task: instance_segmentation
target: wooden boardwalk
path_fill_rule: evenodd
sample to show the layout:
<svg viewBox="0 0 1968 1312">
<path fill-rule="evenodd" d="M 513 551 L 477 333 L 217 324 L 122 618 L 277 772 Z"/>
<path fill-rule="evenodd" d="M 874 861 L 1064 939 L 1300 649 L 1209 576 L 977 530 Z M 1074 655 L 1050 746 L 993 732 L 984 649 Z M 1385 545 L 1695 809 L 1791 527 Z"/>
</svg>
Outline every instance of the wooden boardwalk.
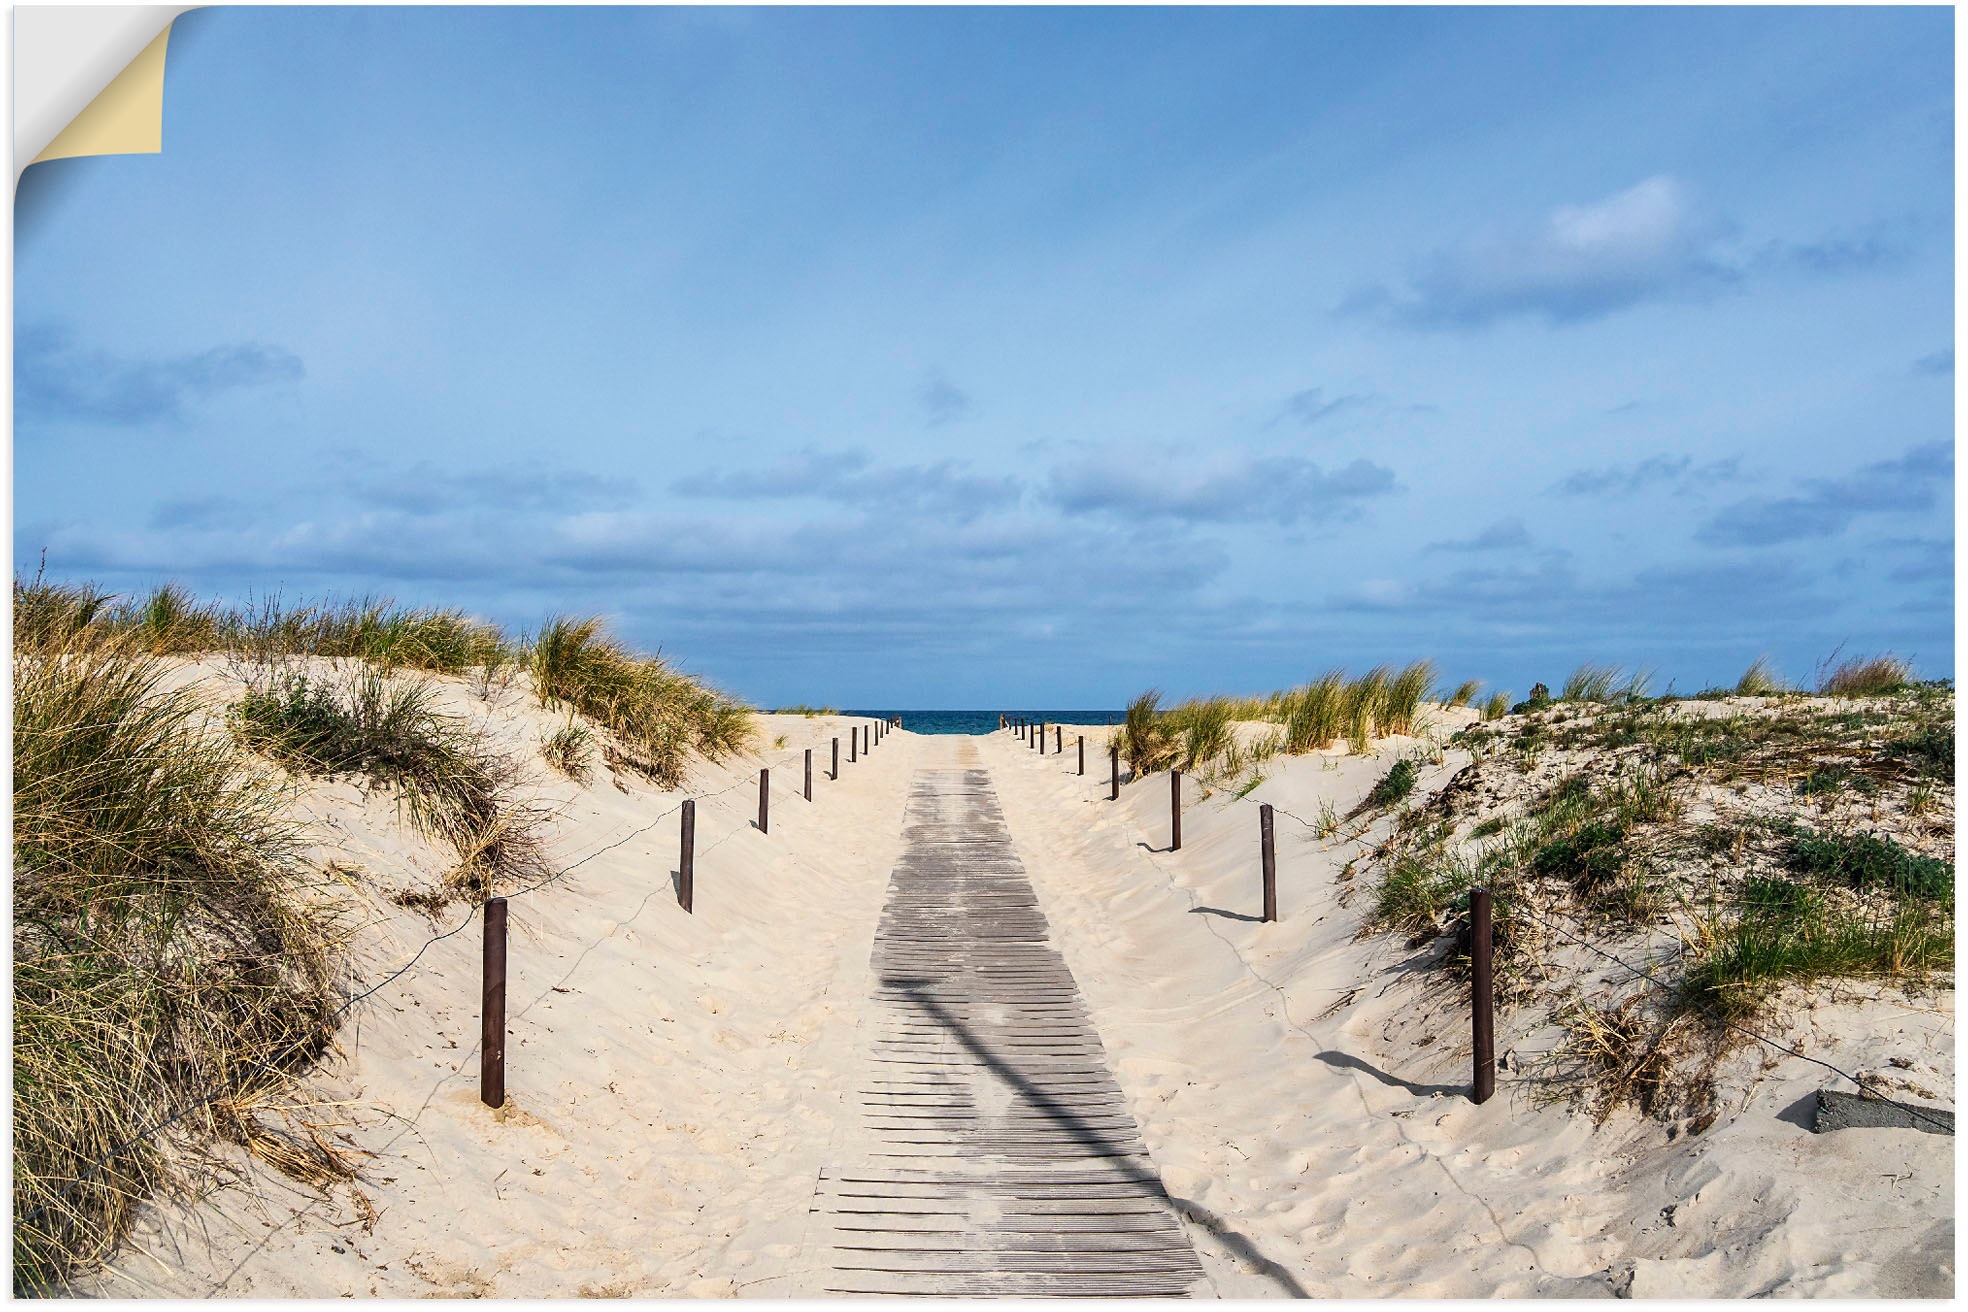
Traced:
<svg viewBox="0 0 1968 1312">
<path fill-rule="evenodd" d="M 1196 1293 L 1204 1275 L 1136 1130 L 1070 971 L 1049 941 L 1048 926 L 1012 845 L 986 770 L 958 768 L 920 770 L 913 782 L 905 824 L 906 850 L 895 868 L 873 953 L 876 1017 L 864 1028 L 859 1135 L 845 1161 L 822 1172 L 814 1206 L 831 1232 L 825 1292 L 836 1294 L 1162 1296 Z"/>
</svg>

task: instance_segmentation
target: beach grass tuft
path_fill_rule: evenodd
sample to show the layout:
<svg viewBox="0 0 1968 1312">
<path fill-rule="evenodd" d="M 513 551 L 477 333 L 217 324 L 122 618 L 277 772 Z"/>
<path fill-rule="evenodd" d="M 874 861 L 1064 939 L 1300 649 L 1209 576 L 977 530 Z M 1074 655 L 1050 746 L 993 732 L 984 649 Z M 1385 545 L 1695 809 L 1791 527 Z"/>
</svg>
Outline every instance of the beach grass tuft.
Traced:
<svg viewBox="0 0 1968 1312">
<path fill-rule="evenodd" d="M 658 657 L 638 655 L 607 633 L 600 617 L 549 617 L 529 646 L 528 663 L 541 705 L 570 707 L 612 731 L 628 750 L 621 759 L 664 788 L 680 785 L 690 753 L 697 752 L 710 760 L 742 750 L 756 734 L 750 710 L 670 667 Z"/>
<path fill-rule="evenodd" d="M 1840 662 L 1821 675 L 1818 688 L 1819 693 L 1830 696 L 1857 697 L 1888 695 L 1903 689 L 1911 682 L 1912 674 L 1910 663 L 1889 653 L 1871 657 L 1852 657 Z"/>
<path fill-rule="evenodd" d="M 14 675 L 14 1258 L 16 1291 L 39 1289 L 107 1253 L 128 1228 L 138 1203 L 177 1176 L 184 1154 L 166 1143 L 132 1138 L 179 1112 L 178 1131 L 218 1136 L 275 1160 L 277 1136 L 257 1124 L 254 1110 L 284 1071 L 312 1057 L 327 1040 L 333 1017 L 332 960 L 340 931 L 333 915 L 307 895 L 308 878 L 280 779 L 206 725 L 192 696 L 163 686 L 166 668 L 147 648 L 165 629 L 111 636 L 98 624 L 43 624 L 17 635 Z"/>
<path fill-rule="evenodd" d="M 538 872 L 541 860 L 526 814 L 507 800 L 516 776 L 512 762 L 486 749 L 479 737 L 460 720 L 432 709 L 433 687 L 425 678 L 391 675 L 366 665 L 345 678 L 285 674 L 247 691 L 232 711 L 232 728 L 239 740 L 299 775 L 358 774 L 372 787 L 391 790 L 415 830 L 453 847 L 461 863 L 449 882 L 461 893 L 485 897 L 496 878 Z"/>
<path fill-rule="evenodd" d="M 1789 687 L 1775 669 L 1774 664 L 1768 656 L 1758 656 L 1740 677 L 1733 691 L 1737 696 L 1773 696 L 1789 691 Z"/>
</svg>

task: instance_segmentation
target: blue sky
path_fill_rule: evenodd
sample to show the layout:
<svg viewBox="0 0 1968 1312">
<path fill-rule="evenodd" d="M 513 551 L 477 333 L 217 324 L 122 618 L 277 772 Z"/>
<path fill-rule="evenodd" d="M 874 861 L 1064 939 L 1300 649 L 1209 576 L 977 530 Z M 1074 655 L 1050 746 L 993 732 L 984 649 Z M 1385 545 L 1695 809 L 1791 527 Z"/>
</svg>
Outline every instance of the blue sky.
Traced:
<svg viewBox="0 0 1968 1312">
<path fill-rule="evenodd" d="M 1953 673 L 1952 12 L 1946 9 L 218 9 L 181 18 L 168 55 L 164 153 L 33 165 L 16 202 L 15 566 L 132 590 L 172 577 L 211 595 L 369 593 L 466 608 L 520 628 L 551 611 L 605 611 L 626 636 L 755 701 L 904 706 L 1112 706 L 1151 683 L 1175 694 L 1279 688 L 1325 669 L 1423 656 L 1517 694 L 1588 659 L 1651 666 L 1682 690 L 1729 680 L 1760 653 L 1800 678 L 1832 651 L 1898 650 L 1931 677 Z"/>
</svg>

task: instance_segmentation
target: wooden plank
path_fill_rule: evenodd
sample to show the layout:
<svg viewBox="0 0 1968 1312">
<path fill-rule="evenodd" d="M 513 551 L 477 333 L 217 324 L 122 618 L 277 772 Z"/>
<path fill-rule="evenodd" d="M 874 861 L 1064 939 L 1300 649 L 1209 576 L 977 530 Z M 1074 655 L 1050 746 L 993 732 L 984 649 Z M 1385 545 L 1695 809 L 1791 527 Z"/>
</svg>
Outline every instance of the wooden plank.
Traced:
<svg viewBox="0 0 1968 1312">
<path fill-rule="evenodd" d="M 1049 926 L 1014 850 L 986 771 L 924 770 L 914 779 L 904 826 L 905 852 L 894 866 L 873 952 L 875 1016 L 863 1044 L 858 1154 L 819 1180 L 813 1210 L 828 1216 L 833 1237 L 827 1292 L 844 1294 L 1053 1296 L 1160 1296 L 1193 1292 L 1203 1275 L 1185 1230 L 1160 1183 L 1069 969 L 1050 941 Z"/>
</svg>

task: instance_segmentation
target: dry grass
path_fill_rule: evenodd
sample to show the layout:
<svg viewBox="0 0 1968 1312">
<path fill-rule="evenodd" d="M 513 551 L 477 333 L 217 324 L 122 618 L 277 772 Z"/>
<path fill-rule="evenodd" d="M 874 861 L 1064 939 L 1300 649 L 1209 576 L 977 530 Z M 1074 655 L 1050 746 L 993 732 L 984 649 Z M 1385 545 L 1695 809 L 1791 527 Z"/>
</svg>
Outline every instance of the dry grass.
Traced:
<svg viewBox="0 0 1968 1312">
<path fill-rule="evenodd" d="M 1423 732 L 1423 705 L 1430 697 L 1436 677 L 1435 663 L 1422 659 L 1397 672 L 1381 665 L 1350 681 L 1343 670 L 1330 670 L 1305 685 L 1260 696 L 1198 698 L 1165 709 L 1158 689 L 1135 697 L 1113 739 L 1136 775 L 1168 768 L 1205 771 L 1225 780 L 1241 776 L 1278 751 L 1294 755 L 1331 749 L 1343 738 L 1354 753 L 1370 752 L 1375 739 Z M 1232 727 L 1239 722 L 1268 722 L 1280 726 L 1277 735 L 1263 740 L 1263 749 L 1239 747 Z M 1464 706 L 1479 687 L 1471 681 L 1455 691 Z"/>
<path fill-rule="evenodd" d="M 585 727 L 570 719 L 568 723 L 544 738 L 541 744 L 541 755 L 550 767 L 567 778 L 578 782 L 585 781 L 589 775 L 592 741 L 592 735 Z"/>
<path fill-rule="evenodd" d="M 105 1255 L 127 1229 L 136 1205 L 179 1175 L 186 1158 L 158 1140 L 127 1141 L 182 1111 L 173 1133 L 224 1137 L 258 1152 L 268 1137 L 253 1111 L 281 1072 L 312 1058 L 331 1033 L 336 922 L 309 893 L 281 782 L 203 724 L 193 698 L 159 686 L 165 669 L 147 649 L 167 627 L 111 637 L 90 623 L 52 622 L 44 605 L 14 652 L 14 1260 L 16 1290 L 35 1289 Z"/>
<path fill-rule="evenodd" d="M 342 926 L 328 878 L 304 865 L 290 774 L 353 774 L 395 796 L 409 824 L 457 852 L 448 887 L 421 895 L 426 903 L 484 895 L 499 879 L 537 869 L 531 813 L 511 800 L 514 770 L 459 719 L 438 713 L 425 672 L 467 676 L 486 700 L 530 672 L 543 701 L 571 706 L 614 733 L 639 767 L 668 782 L 680 778 L 687 753 L 735 751 L 752 733 L 748 709 L 605 637 L 596 621 L 551 621 L 530 648 L 457 611 L 408 608 L 375 599 L 293 608 L 272 599 L 241 610 L 205 604 L 172 584 L 127 603 L 90 586 L 35 580 L 14 585 L 14 1229 L 16 1291 L 43 1292 L 113 1250 L 143 1199 L 171 1187 L 202 1185 L 211 1142 L 224 1139 L 305 1182 L 348 1181 L 354 1168 L 308 1107 L 291 1105 L 289 1080 L 320 1053 L 338 1018 L 334 982 Z M 228 657 L 248 687 L 221 730 L 191 692 L 169 690 L 170 657 Z M 586 768 L 576 742 L 592 730 L 571 720 L 549 745 L 563 769 Z M 354 658 L 324 674 L 319 657 Z"/>
<path fill-rule="evenodd" d="M 1838 663 L 1820 676 L 1818 690 L 1823 695 L 1853 697 L 1877 696 L 1890 694 L 1908 686 L 1913 681 L 1910 663 L 1889 653 L 1871 657 L 1852 657 Z"/>
<path fill-rule="evenodd" d="M 497 879 L 541 874 L 543 861 L 532 832 L 536 817 L 509 797 L 517 776 L 512 762 L 492 751 L 461 720 L 434 711 L 432 684 L 421 678 L 388 675 L 370 666 L 361 666 L 346 678 L 283 674 L 248 690 L 232 711 L 233 732 L 242 742 L 297 773 L 309 775 L 358 774 L 372 787 L 390 791 L 416 831 L 452 846 L 460 864 L 446 883 L 456 895 L 483 898 Z"/>
<path fill-rule="evenodd" d="M 541 705 L 570 707 L 612 731 L 628 750 L 620 758 L 665 788 L 678 785 L 691 752 L 713 759 L 742 750 L 756 734 L 749 709 L 670 667 L 658 658 L 639 655 L 606 633 L 601 618 L 551 617 L 529 647 L 529 667 Z"/>
<path fill-rule="evenodd" d="M 1774 663 L 1766 656 L 1758 656 L 1744 672 L 1733 690 L 1737 696 L 1773 696 L 1789 691 L 1789 687 L 1775 668 Z"/>
</svg>

